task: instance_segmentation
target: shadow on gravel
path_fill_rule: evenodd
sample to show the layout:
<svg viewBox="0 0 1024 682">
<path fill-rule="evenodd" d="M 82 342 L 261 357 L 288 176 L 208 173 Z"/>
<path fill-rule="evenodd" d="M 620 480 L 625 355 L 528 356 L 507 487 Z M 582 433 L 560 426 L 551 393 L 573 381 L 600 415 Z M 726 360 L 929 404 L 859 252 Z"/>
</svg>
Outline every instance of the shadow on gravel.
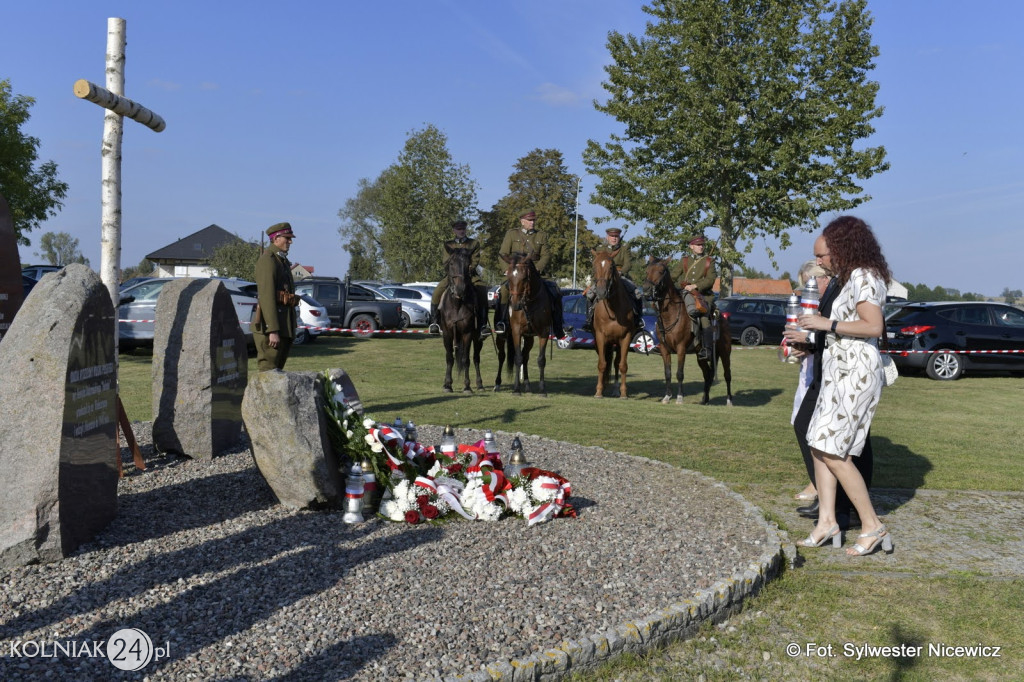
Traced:
<svg viewBox="0 0 1024 682">
<path fill-rule="evenodd" d="M 333 588 L 346 575 L 361 564 L 444 539 L 442 528 L 416 528 L 400 534 L 365 542 L 375 532 L 368 524 L 351 526 L 340 522 L 340 513 L 297 513 L 197 546 L 154 555 L 114 570 L 109 576 L 91 583 L 46 607 L 14 618 L 0 626 L 0 639 L 13 640 L 24 634 L 123 600 L 149 604 L 131 615 L 131 621 L 146 632 L 173 634 L 172 658 L 153 662 L 145 671 L 152 676 L 167 664 L 181 660 L 221 640 L 228 639 L 273 617 L 275 613 L 313 594 Z M 66 640 L 101 641 L 124 626 L 125 618 L 108 619 L 91 622 L 84 630 L 66 633 Z M 383 655 L 395 640 L 387 635 L 361 640 L 358 658 L 346 661 L 350 668 Z M 106 659 L 68 659 L 77 680 L 110 668 Z M 205 616 L 217 614 L 218 627 L 211 627 Z M 352 658 L 351 649 L 333 663 Z M 338 642 L 330 646 L 339 651 L 348 645 Z M 315 614 L 310 614 L 309 628 L 315 628 Z M 338 633 L 324 633 L 332 638 Z"/>
<path fill-rule="evenodd" d="M 325 650 L 307 659 L 288 674 L 273 678 L 275 682 L 313 682 L 318 681 L 331 682 L 352 677 L 365 667 L 372 660 L 388 649 L 398 644 L 397 638 L 390 634 L 380 634 L 367 636 L 355 637 L 351 640 L 341 641 L 329 647 Z"/>
<path fill-rule="evenodd" d="M 932 470 L 933 466 L 929 459 L 912 451 L 905 446 L 895 443 L 887 438 L 872 434 L 871 438 L 874 451 L 874 470 L 871 487 L 903 489 L 906 493 L 905 499 L 901 497 L 901 502 L 890 508 L 894 509 L 912 500 L 917 490 L 924 487 L 927 474 Z"/>
</svg>

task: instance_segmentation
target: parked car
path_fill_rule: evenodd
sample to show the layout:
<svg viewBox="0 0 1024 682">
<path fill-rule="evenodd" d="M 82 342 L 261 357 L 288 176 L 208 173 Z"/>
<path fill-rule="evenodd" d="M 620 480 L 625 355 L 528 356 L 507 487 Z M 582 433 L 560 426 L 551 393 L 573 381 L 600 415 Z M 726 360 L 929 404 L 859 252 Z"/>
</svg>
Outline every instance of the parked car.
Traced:
<svg viewBox="0 0 1024 682">
<path fill-rule="evenodd" d="M 366 339 L 379 329 L 401 329 L 403 324 L 401 302 L 384 300 L 367 287 L 344 281 L 334 277 L 312 277 L 303 279 L 296 283 L 296 293 L 310 295 L 327 309 L 332 326 L 358 330 L 353 333 Z"/>
<path fill-rule="evenodd" d="M 37 282 L 37 280 L 27 275 L 22 274 L 23 292 L 23 301 L 27 298 L 30 292 Z"/>
<path fill-rule="evenodd" d="M 30 265 L 22 267 L 22 274 L 28 276 L 37 281 L 39 281 L 46 274 L 52 272 L 57 272 L 65 268 L 64 266 L 46 265 Z"/>
<path fill-rule="evenodd" d="M 299 345 L 316 340 L 322 334 L 325 329 L 329 329 L 331 325 L 327 310 L 324 306 L 307 294 L 299 294 L 300 300 L 298 308 L 298 326 L 293 344 Z"/>
<path fill-rule="evenodd" d="M 126 280 L 119 285 L 119 289 L 123 291 L 125 289 L 147 280 L 154 279 L 150 276 L 146 276 L 144 277 L 133 277 Z"/>
<path fill-rule="evenodd" d="M 152 346 L 155 328 L 155 315 L 157 300 L 165 284 L 176 278 L 163 277 L 149 279 L 120 291 L 121 302 L 118 313 L 119 347 L 126 350 L 138 346 Z M 256 285 L 239 279 L 212 278 L 222 282 L 230 294 L 238 320 L 247 344 L 252 344 L 251 319 L 258 301 L 256 297 L 247 292 Z"/>
<path fill-rule="evenodd" d="M 420 288 L 395 285 L 381 285 L 376 289 L 391 296 L 395 299 L 401 301 L 404 306 L 409 303 L 419 306 L 425 309 L 429 314 L 433 290 L 428 291 Z"/>
<path fill-rule="evenodd" d="M 966 372 L 1005 371 L 1024 372 L 1024 311 L 1013 306 L 991 302 L 914 302 L 905 303 L 886 320 L 886 335 L 892 358 L 900 371 L 924 370 L 930 378 L 937 380 L 956 380 Z M 941 350 L 963 351 L 967 353 L 936 353 Z M 1017 351 L 1012 353 L 998 353 L 994 351 Z M 987 351 L 978 354 L 971 351 Z"/>
<path fill-rule="evenodd" d="M 785 311 L 786 299 L 776 298 L 739 296 L 730 296 L 717 301 L 716 305 L 723 315 L 728 319 L 733 341 L 737 341 L 744 346 L 753 347 L 766 343 L 777 344 L 781 342 L 786 319 Z"/>
<path fill-rule="evenodd" d="M 366 288 L 372 290 L 380 299 L 399 302 L 402 307 L 402 328 L 428 326 L 430 322 L 429 299 L 425 305 L 415 302 L 398 298 L 388 290 L 395 285 L 363 284 Z"/>
<path fill-rule="evenodd" d="M 586 319 L 586 298 L 582 295 L 570 295 L 563 298 L 563 317 L 566 325 L 573 327 L 574 331 L 570 335 L 557 340 L 558 347 L 562 349 L 570 349 L 579 347 L 594 348 L 593 341 L 593 334 L 582 329 Z M 652 352 L 658 344 L 656 331 L 657 317 L 655 310 L 646 302 L 642 313 L 646 329 L 635 332 L 632 342 L 631 349 L 638 352 Z"/>
</svg>

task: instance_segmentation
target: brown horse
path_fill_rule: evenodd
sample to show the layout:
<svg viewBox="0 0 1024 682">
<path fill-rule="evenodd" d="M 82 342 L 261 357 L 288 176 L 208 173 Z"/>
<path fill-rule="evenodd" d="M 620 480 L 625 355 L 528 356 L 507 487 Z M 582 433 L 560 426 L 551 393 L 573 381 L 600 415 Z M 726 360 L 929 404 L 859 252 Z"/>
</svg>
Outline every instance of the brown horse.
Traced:
<svg viewBox="0 0 1024 682">
<path fill-rule="evenodd" d="M 687 313 L 682 295 L 672 280 L 667 261 L 651 258 L 646 269 L 646 277 L 643 287 L 645 296 L 653 300 L 658 312 L 658 332 L 660 339 L 659 350 L 663 358 L 666 389 L 661 403 L 668 404 L 672 397 L 671 383 L 672 352 L 677 355 L 677 405 L 682 403 L 685 354 L 696 352 L 695 340 L 690 317 Z M 732 406 L 731 379 L 731 335 L 727 319 L 719 318 L 714 352 L 711 360 L 697 360 L 704 377 L 704 389 L 701 404 L 708 404 L 710 390 L 714 377 L 716 362 L 720 357 L 727 388 L 727 405 Z"/>
<path fill-rule="evenodd" d="M 502 370 L 507 353 L 509 357 L 508 371 L 514 372 L 513 394 L 519 394 L 524 386 L 526 393 L 531 391 L 528 375 L 528 360 L 536 336 L 538 347 L 539 393 L 546 398 L 546 390 L 544 374 L 546 362 L 545 352 L 552 324 L 552 304 L 543 281 L 533 263 L 533 254 L 526 255 L 516 253 L 501 257 L 508 265 L 505 275 L 508 281 L 509 297 L 509 323 L 504 344 L 497 343 L 498 361 L 499 365 L 494 391 L 500 390 Z"/>
<path fill-rule="evenodd" d="M 625 286 L 610 253 L 606 251 L 593 251 L 593 289 L 595 296 L 593 325 L 596 351 L 598 355 L 598 377 L 595 397 L 602 399 L 611 364 L 615 366 L 615 379 L 620 383 L 616 392 L 620 398 L 627 398 L 626 383 L 629 347 L 637 327 L 633 306 Z"/>
<path fill-rule="evenodd" d="M 444 245 L 449 257 L 446 267 L 448 287 L 440 302 L 438 312 L 438 323 L 442 332 L 446 358 L 446 370 L 443 390 L 452 393 L 452 375 L 453 363 L 457 368 L 458 374 L 464 377 L 464 393 L 471 393 L 470 382 L 470 349 L 476 372 L 476 385 L 478 390 L 484 389 L 480 369 L 480 358 L 483 341 L 479 334 L 482 321 L 477 320 L 477 290 L 472 281 L 469 251 Z"/>
</svg>

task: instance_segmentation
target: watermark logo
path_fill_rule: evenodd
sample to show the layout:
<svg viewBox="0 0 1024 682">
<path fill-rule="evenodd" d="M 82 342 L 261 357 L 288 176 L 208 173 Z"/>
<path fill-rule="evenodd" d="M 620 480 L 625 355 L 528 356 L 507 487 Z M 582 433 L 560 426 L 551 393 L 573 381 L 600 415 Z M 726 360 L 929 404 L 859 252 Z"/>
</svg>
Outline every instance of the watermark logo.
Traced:
<svg viewBox="0 0 1024 682">
<path fill-rule="evenodd" d="M 143 631 L 136 628 L 124 628 L 114 633 L 106 642 L 106 655 L 111 664 L 119 669 L 127 671 L 137 671 L 149 664 L 154 655 L 154 646 L 150 637 Z"/>
<path fill-rule="evenodd" d="M 146 632 L 136 628 L 121 628 L 105 641 L 99 640 L 80 641 L 72 640 L 51 641 L 47 640 L 12 640 L 5 643 L 0 641 L 0 656 L 31 659 L 36 658 L 48 659 L 61 658 L 105 658 L 116 668 L 126 671 L 139 671 L 154 660 L 158 661 L 170 657 L 170 642 L 165 642 L 164 646 L 155 646 L 152 640 Z"/>
</svg>

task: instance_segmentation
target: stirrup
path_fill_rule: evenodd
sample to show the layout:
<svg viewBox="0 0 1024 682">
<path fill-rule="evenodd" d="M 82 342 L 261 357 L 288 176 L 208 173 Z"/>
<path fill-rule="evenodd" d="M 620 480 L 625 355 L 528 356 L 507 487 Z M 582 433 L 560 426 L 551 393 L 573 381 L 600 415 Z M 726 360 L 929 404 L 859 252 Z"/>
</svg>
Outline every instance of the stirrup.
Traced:
<svg viewBox="0 0 1024 682">
<path fill-rule="evenodd" d="M 479 329 L 479 334 L 482 338 L 491 334 L 491 330 L 489 326 L 485 324 Z"/>
<path fill-rule="evenodd" d="M 428 328 L 428 333 L 435 335 L 441 335 L 441 330 L 438 323 L 435 322 L 430 324 Z"/>
<path fill-rule="evenodd" d="M 504 322 L 497 322 L 494 326 L 494 333 L 499 335 L 504 334 L 506 331 Z"/>
</svg>

